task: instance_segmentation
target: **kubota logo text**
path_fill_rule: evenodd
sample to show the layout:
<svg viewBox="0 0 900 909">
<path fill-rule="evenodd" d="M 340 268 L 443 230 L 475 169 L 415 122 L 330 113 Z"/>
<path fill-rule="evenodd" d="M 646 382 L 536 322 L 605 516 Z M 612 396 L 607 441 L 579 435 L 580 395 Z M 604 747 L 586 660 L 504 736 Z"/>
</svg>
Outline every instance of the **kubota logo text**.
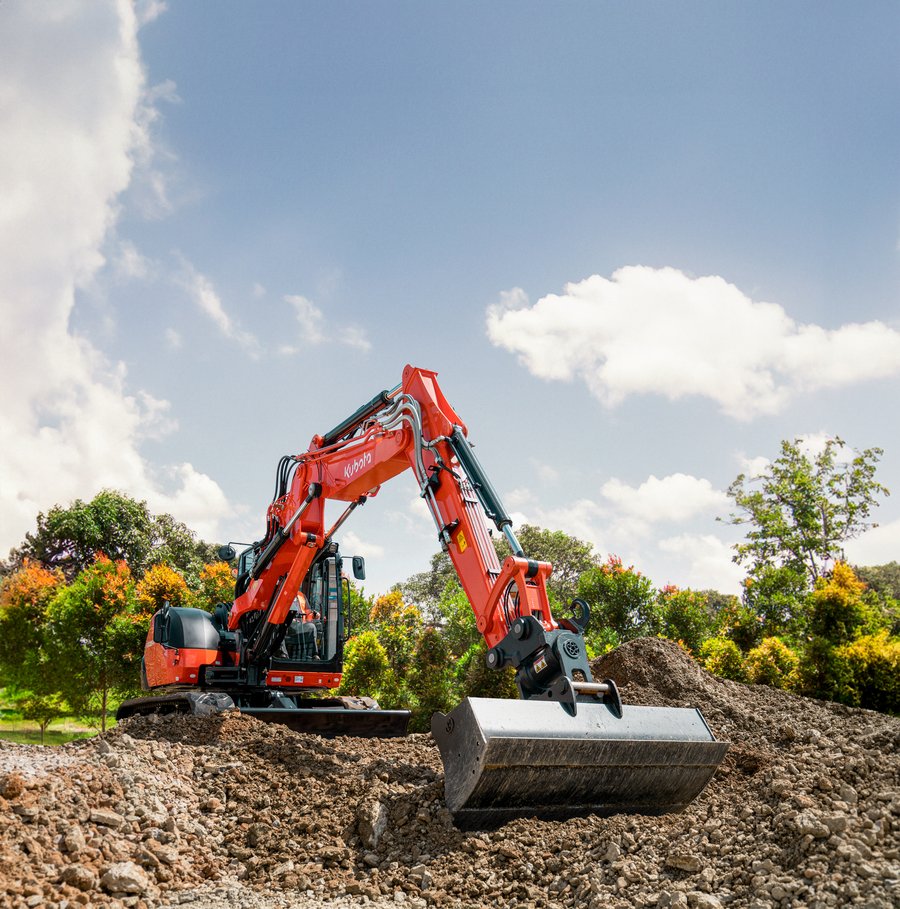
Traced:
<svg viewBox="0 0 900 909">
<path fill-rule="evenodd" d="M 361 470 L 372 463 L 372 452 L 366 452 L 352 462 L 345 466 L 343 473 L 345 479 L 349 479 L 355 475 Z"/>
</svg>

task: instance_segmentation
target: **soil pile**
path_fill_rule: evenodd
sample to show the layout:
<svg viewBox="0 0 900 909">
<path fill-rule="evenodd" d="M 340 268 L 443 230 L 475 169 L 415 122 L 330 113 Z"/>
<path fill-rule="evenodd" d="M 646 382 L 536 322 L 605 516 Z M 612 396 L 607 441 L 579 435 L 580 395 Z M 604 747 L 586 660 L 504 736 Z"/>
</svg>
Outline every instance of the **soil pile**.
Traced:
<svg viewBox="0 0 900 909">
<path fill-rule="evenodd" d="M 134 719 L 99 738 L 54 749 L 0 744 L 0 905 L 17 907 L 99 905 L 159 908 L 170 905 L 267 907 L 346 906 L 673 907 L 690 909 L 859 906 L 888 908 L 898 904 L 900 720 L 720 680 L 706 673 L 673 643 L 646 639 L 627 644 L 598 662 L 595 675 L 618 680 L 626 703 L 699 707 L 717 736 L 734 744 L 706 791 L 682 814 L 663 817 L 587 817 L 564 822 L 516 821 L 489 832 L 458 831 L 444 805 L 440 758 L 429 736 L 382 740 L 304 736 L 236 714 L 207 718 Z"/>
</svg>

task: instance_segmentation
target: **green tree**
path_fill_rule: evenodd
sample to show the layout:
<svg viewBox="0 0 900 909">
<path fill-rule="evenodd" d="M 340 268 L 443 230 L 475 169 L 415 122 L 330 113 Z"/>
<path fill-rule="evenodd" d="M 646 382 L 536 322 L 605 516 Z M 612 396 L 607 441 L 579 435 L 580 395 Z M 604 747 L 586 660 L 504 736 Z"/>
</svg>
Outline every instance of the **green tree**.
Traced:
<svg viewBox="0 0 900 909">
<path fill-rule="evenodd" d="M 761 565 L 744 580 L 743 603 L 759 620 L 760 636 L 774 636 L 786 634 L 797 634 L 801 629 L 804 617 L 806 598 L 809 591 L 807 577 L 793 566 L 785 565 Z"/>
<path fill-rule="evenodd" d="M 734 642 L 741 651 L 747 652 L 759 643 L 764 636 L 763 619 L 759 614 L 750 607 L 735 598 L 733 602 L 722 608 L 716 618 L 718 635 Z"/>
<path fill-rule="evenodd" d="M 386 653 L 391 666 L 400 680 L 406 680 L 410 671 L 414 651 L 422 626 L 422 617 L 416 606 L 405 603 L 399 590 L 377 597 L 370 613 L 370 623 Z"/>
<path fill-rule="evenodd" d="M 447 553 L 442 550 L 432 555 L 429 570 L 413 575 L 395 588 L 407 603 L 415 604 L 426 619 L 430 621 L 439 617 L 439 603 L 449 582 L 462 591 L 456 571 Z"/>
<path fill-rule="evenodd" d="M 592 618 L 586 633 L 588 643 L 600 652 L 615 644 L 651 633 L 655 608 L 655 592 L 652 582 L 631 566 L 626 568 L 619 557 L 611 555 L 605 562 L 586 571 L 580 577 L 576 593 L 589 604 Z"/>
<path fill-rule="evenodd" d="M 893 561 L 879 566 L 854 566 L 855 573 L 866 585 L 884 599 L 900 600 L 900 563 Z"/>
<path fill-rule="evenodd" d="M 449 580 L 437 608 L 443 621 L 443 632 L 450 654 L 457 659 L 467 652 L 472 645 L 484 640 L 477 628 L 475 615 L 466 595 L 459 585 Z"/>
<path fill-rule="evenodd" d="M 704 666 L 707 670 L 723 678 L 742 682 L 747 680 L 743 656 L 737 645 L 733 640 L 722 637 L 713 637 L 707 639 L 700 648 L 700 656 Z"/>
<path fill-rule="evenodd" d="M 400 684 L 386 652 L 374 631 L 365 631 L 349 640 L 345 646 L 343 671 L 339 694 L 374 697 L 382 708 L 391 709 L 403 706 Z"/>
<path fill-rule="evenodd" d="M 554 568 L 546 586 L 553 606 L 565 606 L 577 595 L 579 577 L 600 563 L 593 551 L 593 545 L 561 531 L 552 531 L 524 523 L 516 531 L 516 535 L 528 558 L 551 563 Z M 511 553 L 505 537 L 497 541 L 496 548 L 501 560 Z"/>
<path fill-rule="evenodd" d="M 24 719 L 33 720 L 37 723 L 40 731 L 40 741 L 43 745 L 46 731 L 52 721 L 61 717 L 66 716 L 69 710 L 68 706 L 58 693 L 54 692 L 40 694 L 29 690 L 18 694 L 14 700 Z"/>
<path fill-rule="evenodd" d="M 843 694 L 842 700 L 851 705 L 896 714 L 900 713 L 900 638 L 890 637 L 887 628 L 875 634 L 862 636 L 838 649 L 838 656 L 847 667 L 850 681 Z"/>
<path fill-rule="evenodd" d="M 657 598 L 657 607 L 649 623 L 650 629 L 656 636 L 682 643 L 687 650 L 696 655 L 704 641 L 713 634 L 714 622 L 705 595 L 688 589 L 682 591 L 674 585 L 668 585 L 659 591 Z"/>
<path fill-rule="evenodd" d="M 431 718 L 435 712 L 447 712 L 453 704 L 453 667 L 446 641 L 435 627 L 426 627 L 418 638 L 413 656 L 410 683 L 416 702 L 411 722 L 412 731 L 429 731 Z"/>
<path fill-rule="evenodd" d="M 105 730 L 111 699 L 134 692 L 138 684 L 138 669 L 149 624 L 149 614 L 141 611 L 135 599 L 133 578 L 126 563 L 100 556 L 69 585 L 60 589 L 49 605 L 45 651 L 55 671 L 60 694 L 80 714 L 100 716 L 101 729 Z"/>
<path fill-rule="evenodd" d="M 751 682 L 789 691 L 796 687 L 799 658 L 795 651 L 777 637 L 768 637 L 748 653 L 744 663 L 745 669 Z"/>
<path fill-rule="evenodd" d="M 853 686 L 852 672 L 842 648 L 864 635 L 877 632 L 885 621 L 884 616 L 864 599 L 865 586 L 846 563 L 837 562 L 829 576 L 818 579 L 815 590 L 808 597 L 804 651 L 800 668 L 801 686 L 803 694 L 833 700 L 849 701 Z"/>
<path fill-rule="evenodd" d="M 806 577 L 809 586 L 813 586 L 833 561 L 842 557 L 843 545 L 872 525 L 868 519 L 879 495 L 887 495 L 889 491 L 875 479 L 876 467 L 882 453 L 879 447 L 845 453 L 845 444 L 839 437 L 827 440 L 822 451 L 815 455 L 806 454 L 801 440 L 782 442 L 780 455 L 757 477 L 738 476 L 727 490 L 737 509 L 729 518 L 730 523 L 747 528 L 745 542 L 736 545 L 735 562 L 748 564 L 751 578 L 772 567 L 785 567 Z"/>
<path fill-rule="evenodd" d="M 515 671 L 511 666 L 497 671 L 488 667 L 486 661 L 487 647 L 485 642 L 482 640 L 472 644 L 458 661 L 455 669 L 456 683 L 459 696 L 502 698 L 514 699 L 518 697 L 518 691 L 515 682 Z"/>
<path fill-rule="evenodd" d="M 216 559 L 212 546 L 198 541 L 192 531 L 169 515 L 152 516 L 146 503 L 112 490 L 102 490 L 89 503 L 78 499 L 66 507 L 58 505 L 38 515 L 34 533 L 28 533 L 22 545 L 11 551 L 2 573 L 7 574 L 20 568 L 28 558 L 48 569 L 60 569 L 68 581 L 92 564 L 97 554 L 102 553 L 114 561 L 124 560 L 138 579 L 152 564 L 165 563 L 177 568 L 193 585 L 204 563 Z"/>
<path fill-rule="evenodd" d="M 349 634 L 355 636 L 371 629 L 370 614 L 374 605 L 374 597 L 366 597 L 364 590 L 351 581 L 349 585 L 349 601 L 347 605 L 347 612 L 349 624 Z"/>
</svg>

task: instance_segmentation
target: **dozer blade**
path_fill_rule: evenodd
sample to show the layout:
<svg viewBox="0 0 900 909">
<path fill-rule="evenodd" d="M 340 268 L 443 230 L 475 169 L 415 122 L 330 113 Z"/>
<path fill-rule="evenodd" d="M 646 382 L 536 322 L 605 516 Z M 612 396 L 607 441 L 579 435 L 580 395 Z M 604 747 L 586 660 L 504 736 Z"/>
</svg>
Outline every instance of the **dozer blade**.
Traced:
<svg viewBox="0 0 900 909">
<path fill-rule="evenodd" d="M 240 707 L 242 713 L 262 721 L 284 725 L 294 731 L 319 735 L 325 737 L 343 736 L 388 738 L 406 736 L 410 715 L 409 710 L 385 710 L 379 709 L 357 710 L 334 708 L 293 709 Z"/>
<path fill-rule="evenodd" d="M 577 716 L 568 715 L 557 702 L 467 698 L 449 714 L 434 714 L 431 727 L 445 766 L 445 801 L 458 827 L 492 827 L 518 817 L 559 819 L 586 814 L 635 813 L 653 815 L 682 810 L 701 792 L 726 754 L 729 743 L 717 742 L 697 709 L 624 706 L 621 719 L 602 703 L 578 703 Z"/>
<path fill-rule="evenodd" d="M 196 716 L 209 716 L 235 710 L 262 721 L 286 726 L 294 731 L 328 737 L 343 736 L 366 737 L 401 737 L 406 735 L 411 712 L 407 710 L 385 710 L 365 704 L 366 698 L 327 698 L 290 701 L 285 698 L 285 706 L 267 707 L 237 706 L 229 694 L 222 692 L 175 692 L 166 694 L 146 696 L 122 702 L 116 714 L 117 721 L 136 715 L 165 714 L 188 714 Z"/>
</svg>

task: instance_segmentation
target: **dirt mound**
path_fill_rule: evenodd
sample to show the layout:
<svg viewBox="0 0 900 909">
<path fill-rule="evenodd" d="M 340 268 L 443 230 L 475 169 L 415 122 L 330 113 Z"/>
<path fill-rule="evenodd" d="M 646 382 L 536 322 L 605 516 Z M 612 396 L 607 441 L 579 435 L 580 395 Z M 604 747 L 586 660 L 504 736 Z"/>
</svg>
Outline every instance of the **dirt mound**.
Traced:
<svg viewBox="0 0 900 909">
<path fill-rule="evenodd" d="M 712 909 L 719 907 L 890 907 L 898 902 L 899 722 L 891 718 L 718 680 L 704 672 L 674 644 L 647 639 L 626 645 L 598 662 L 597 674 L 622 682 L 624 702 L 699 707 L 718 736 L 734 743 L 727 759 L 703 794 L 682 814 L 663 817 L 587 817 L 565 822 L 516 821 L 492 832 L 460 832 L 444 807 L 440 758 L 429 736 L 382 740 L 304 736 L 236 714 L 207 718 L 134 719 L 99 738 L 52 749 L 10 745 L 0 748 L 0 896 L 3 906 L 121 905 L 151 907 L 190 903 L 198 907 L 410 906 L 641 907 Z"/>
</svg>

